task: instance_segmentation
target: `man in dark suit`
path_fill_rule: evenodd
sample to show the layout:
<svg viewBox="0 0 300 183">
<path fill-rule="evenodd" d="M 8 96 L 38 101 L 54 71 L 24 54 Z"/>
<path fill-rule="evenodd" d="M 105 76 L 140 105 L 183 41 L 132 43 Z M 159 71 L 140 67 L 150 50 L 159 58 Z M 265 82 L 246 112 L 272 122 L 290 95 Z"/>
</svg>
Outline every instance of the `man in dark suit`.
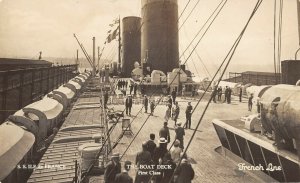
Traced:
<svg viewBox="0 0 300 183">
<path fill-rule="evenodd" d="M 144 95 L 144 103 L 145 113 L 147 113 L 149 100 L 147 97 L 147 95 Z"/>
<path fill-rule="evenodd" d="M 177 94 L 174 88 L 173 91 L 171 93 L 172 98 L 173 102 L 174 105 L 176 101 L 176 96 Z"/>
<path fill-rule="evenodd" d="M 143 142 L 142 147 L 142 151 L 139 152 L 136 157 L 136 166 L 138 167 L 138 171 L 137 171 L 135 179 L 135 183 L 145 183 L 150 181 L 151 176 L 149 172 L 150 171 L 152 170 L 148 169 L 144 169 L 143 166 L 147 165 L 151 165 L 152 164 L 152 160 L 151 155 L 149 151 L 147 151 L 147 143 L 145 142 Z"/>
<path fill-rule="evenodd" d="M 113 183 L 115 182 L 115 178 L 117 174 L 121 172 L 121 165 L 119 161 L 119 155 L 118 153 L 114 153 L 111 158 L 111 161 L 107 164 L 104 174 L 104 182 L 107 183 Z"/>
<path fill-rule="evenodd" d="M 177 175 L 176 182 L 179 183 L 191 183 L 194 178 L 194 171 L 191 165 L 188 161 L 188 160 L 184 158 L 185 159 L 182 159 L 181 163 L 177 168 L 175 172 L 175 175 Z"/>
<path fill-rule="evenodd" d="M 188 105 L 185 112 L 186 112 L 186 128 L 190 129 L 191 127 L 191 117 L 193 108 L 190 101 L 189 103 L 188 101 Z"/>
<path fill-rule="evenodd" d="M 170 135 L 169 131 L 168 124 L 167 122 L 164 122 L 164 126 L 160 129 L 159 134 L 160 138 L 165 138 L 167 141 L 168 144 L 170 141 Z"/>
<path fill-rule="evenodd" d="M 104 108 L 107 108 L 107 104 L 109 96 L 108 97 L 108 93 L 109 92 L 105 91 L 104 96 Z"/>
<path fill-rule="evenodd" d="M 172 106 L 172 100 L 173 102 L 171 95 L 168 95 L 168 105 L 170 108 L 171 110 Z"/>
<path fill-rule="evenodd" d="M 125 104 L 126 110 L 126 114 L 130 116 L 131 114 L 132 102 L 132 98 L 130 94 L 126 99 Z"/>
<path fill-rule="evenodd" d="M 150 135 L 150 139 L 147 141 L 146 146 L 147 151 L 149 151 L 151 155 L 151 156 L 153 160 L 154 151 L 156 147 L 156 143 L 154 142 L 155 138 L 155 134 L 151 133 Z"/>
<path fill-rule="evenodd" d="M 176 138 L 177 139 L 181 142 L 180 143 L 179 147 L 183 149 L 184 149 L 184 145 L 183 141 L 184 143 L 184 139 L 185 133 L 184 128 L 181 127 L 181 122 L 178 122 L 177 125 L 179 125 L 175 128 Z"/>
<path fill-rule="evenodd" d="M 131 162 L 129 161 L 125 161 L 124 165 L 124 169 L 122 173 L 117 174 L 115 179 L 115 183 L 133 183 L 133 180 L 128 174 L 129 171 L 131 166 Z"/>
<path fill-rule="evenodd" d="M 130 96 L 132 94 L 133 88 L 133 84 L 130 84 Z"/>
<path fill-rule="evenodd" d="M 155 148 L 154 152 L 153 159 L 154 164 L 158 165 L 161 159 L 162 160 L 164 156 L 168 151 L 167 146 L 167 140 L 163 137 L 162 136 L 159 140 L 159 146 Z"/>
</svg>

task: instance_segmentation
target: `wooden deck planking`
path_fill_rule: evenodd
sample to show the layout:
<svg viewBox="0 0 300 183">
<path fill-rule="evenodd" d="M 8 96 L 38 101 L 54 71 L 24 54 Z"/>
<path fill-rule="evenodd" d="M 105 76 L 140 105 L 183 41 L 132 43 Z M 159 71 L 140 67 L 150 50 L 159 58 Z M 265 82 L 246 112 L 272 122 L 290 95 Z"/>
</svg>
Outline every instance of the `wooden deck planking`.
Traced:
<svg viewBox="0 0 300 183">
<path fill-rule="evenodd" d="M 237 168 L 237 164 L 232 163 L 213 150 L 221 145 L 211 122 L 213 118 L 226 119 L 238 119 L 243 115 L 250 114 L 247 110 L 247 102 L 239 103 L 234 96 L 232 104 L 216 104 L 212 103 L 206 114 L 187 153 L 189 157 L 195 160 L 196 164 L 192 164 L 195 171 L 195 178 L 193 182 L 261 182 L 261 180 L 247 172 L 243 177 L 236 175 L 234 170 Z M 141 146 L 142 142 L 148 140 L 150 133 L 155 133 L 157 143 L 159 129 L 163 126 L 166 105 L 158 105 L 154 112 L 154 116 L 151 116 L 132 144 L 122 160 L 122 162 L 129 160 L 134 163 L 137 152 L 141 151 Z M 90 109 L 72 110 L 72 108 L 63 125 L 63 126 L 96 124 L 100 124 L 100 109 Z M 135 135 L 149 114 L 144 113 L 144 108 L 137 116 L 135 120 L 132 124 L 132 128 L 134 135 Z M 125 135 L 113 152 L 119 152 L 121 155 L 134 137 Z M 178 121 L 185 122 L 185 108 L 189 100 L 178 98 L 180 109 L 180 113 Z M 192 120 L 192 128 L 194 128 L 206 103 L 202 102 L 193 115 Z M 111 138 L 112 145 L 114 143 L 121 133 L 121 121 L 113 131 Z M 99 101 L 99 97 L 91 97 L 89 98 L 78 98 L 75 104 L 82 102 L 92 102 Z M 57 153 L 62 153 L 60 146 L 54 145 L 49 147 L 49 153 L 54 153 L 57 149 Z M 186 130 L 186 135 L 184 141 L 185 148 L 193 130 Z M 142 106 L 141 104 L 133 106 L 132 115 L 136 115 Z M 114 110 L 124 110 L 124 105 L 114 105 Z M 91 180 L 103 181 L 103 176 L 92 177 Z M 71 152 L 76 152 L 78 145 L 72 146 L 69 147 Z M 171 140 L 174 140 L 175 133 L 174 130 L 170 130 L 171 136 Z M 173 128 L 175 123 L 171 120 L 169 122 L 169 127 Z M 130 170 L 130 175 L 135 178 L 135 170 Z M 193 100 L 191 105 L 195 106 L 197 100 Z M 96 131 L 92 130 L 84 133 L 93 133 Z M 57 160 L 53 158 L 53 162 L 57 162 Z"/>
</svg>

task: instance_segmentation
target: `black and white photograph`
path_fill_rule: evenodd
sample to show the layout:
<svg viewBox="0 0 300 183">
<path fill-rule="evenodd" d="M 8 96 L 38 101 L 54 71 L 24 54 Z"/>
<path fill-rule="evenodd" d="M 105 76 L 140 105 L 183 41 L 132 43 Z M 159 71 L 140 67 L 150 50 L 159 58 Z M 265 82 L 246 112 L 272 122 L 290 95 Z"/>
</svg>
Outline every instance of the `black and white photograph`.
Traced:
<svg viewBox="0 0 300 183">
<path fill-rule="evenodd" d="M 0 183 L 233 183 L 300 182 L 300 0 L 0 0 Z"/>
</svg>

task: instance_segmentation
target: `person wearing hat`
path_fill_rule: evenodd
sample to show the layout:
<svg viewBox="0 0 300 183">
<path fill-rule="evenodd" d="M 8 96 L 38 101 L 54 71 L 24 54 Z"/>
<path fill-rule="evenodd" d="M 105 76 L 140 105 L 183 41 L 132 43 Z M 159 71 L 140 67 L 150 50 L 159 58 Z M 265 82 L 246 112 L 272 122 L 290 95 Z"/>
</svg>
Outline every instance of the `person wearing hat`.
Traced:
<svg viewBox="0 0 300 183">
<path fill-rule="evenodd" d="M 191 165 L 188 161 L 187 158 L 183 158 L 180 164 L 175 171 L 175 174 L 177 178 L 176 177 L 176 182 L 179 183 L 191 183 L 194 178 L 194 175 L 195 173 Z"/>
<path fill-rule="evenodd" d="M 166 110 L 164 120 L 167 121 L 170 119 L 171 115 L 171 107 L 170 106 L 172 105 L 168 104 Z"/>
<path fill-rule="evenodd" d="M 114 153 L 111 157 L 111 161 L 107 164 L 104 174 L 104 182 L 107 183 L 113 183 L 115 182 L 115 178 L 118 173 L 121 173 L 121 165 L 119 161 L 119 153 Z"/>
<path fill-rule="evenodd" d="M 189 128 L 190 130 L 191 126 L 191 117 L 193 108 L 190 101 L 189 103 L 188 101 L 188 105 L 185 112 L 186 114 L 186 128 Z"/>
<path fill-rule="evenodd" d="M 170 152 L 171 156 L 171 157 L 176 164 L 178 164 L 180 160 L 180 156 L 183 150 L 179 147 L 180 143 L 180 142 L 177 138 L 174 143 L 174 148 L 173 146 Z"/>
<path fill-rule="evenodd" d="M 149 100 L 147 97 L 147 95 L 144 95 L 144 103 L 145 113 L 147 113 Z"/>
<path fill-rule="evenodd" d="M 178 121 L 177 126 L 175 129 L 176 136 L 174 137 L 180 141 L 180 143 L 179 147 L 183 149 L 184 149 L 184 144 L 183 146 L 184 140 L 185 132 L 184 128 L 181 127 L 181 122 L 179 122 Z"/>
<path fill-rule="evenodd" d="M 252 111 L 253 99 L 253 94 L 251 94 L 248 100 L 248 111 Z"/>
<path fill-rule="evenodd" d="M 151 114 L 149 115 L 153 116 L 154 111 L 155 107 L 154 101 L 152 101 L 150 102 L 150 106 Z"/>
<path fill-rule="evenodd" d="M 176 96 L 177 94 L 174 88 L 173 91 L 171 93 L 173 104 L 175 105 L 176 100 Z"/>
<path fill-rule="evenodd" d="M 167 140 L 163 137 L 162 136 L 159 140 L 159 146 L 155 148 L 154 153 L 153 160 L 156 165 L 158 165 L 160 161 L 161 161 L 165 154 L 166 153 L 168 152 L 167 147 Z"/>
<path fill-rule="evenodd" d="M 174 121 L 175 124 L 173 125 L 176 126 L 177 120 L 180 112 L 180 108 L 179 107 L 178 102 L 176 102 L 175 105 L 172 110 L 172 117 Z"/>
<path fill-rule="evenodd" d="M 124 168 L 123 172 L 120 173 L 116 175 L 115 182 L 116 183 L 133 183 L 133 180 L 128 174 L 129 171 L 131 166 L 131 162 L 129 161 L 125 161 L 124 166 Z"/>
<path fill-rule="evenodd" d="M 159 137 L 162 138 L 162 137 L 167 140 L 167 143 L 171 142 L 170 141 L 170 135 L 168 126 L 168 122 L 164 122 L 164 126 L 160 129 L 159 133 Z"/>
<path fill-rule="evenodd" d="M 128 95 L 125 101 L 126 115 L 129 115 L 130 117 L 131 113 L 132 103 L 133 103 L 131 95 Z"/>
<path fill-rule="evenodd" d="M 137 154 L 136 159 L 136 164 L 138 168 L 138 170 L 136 174 L 135 183 L 149 182 L 149 181 L 151 177 L 149 173 L 150 170 L 149 169 L 145 169 L 141 168 L 145 165 L 149 165 L 152 164 L 152 160 L 151 155 L 149 151 L 147 151 L 147 143 L 145 142 L 143 142 L 142 147 L 142 151 Z"/>
</svg>

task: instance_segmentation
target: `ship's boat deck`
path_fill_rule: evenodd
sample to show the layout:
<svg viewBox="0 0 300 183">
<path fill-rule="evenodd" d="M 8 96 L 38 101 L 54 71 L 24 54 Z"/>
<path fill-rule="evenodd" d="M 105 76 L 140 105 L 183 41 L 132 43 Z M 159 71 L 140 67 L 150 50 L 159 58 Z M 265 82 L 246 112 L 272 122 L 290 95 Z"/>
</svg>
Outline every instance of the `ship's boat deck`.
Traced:
<svg viewBox="0 0 300 183">
<path fill-rule="evenodd" d="M 221 144 L 211 122 L 214 118 L 223 119 L 238 119 L 243 116 L 251 113 L 247 111 L 247 102 L 245 98 L 241 104 L 237 97 L 233 97 L 231 105 L 222 102 L 212 103 L 205 116 L 187 153 L 190 161 L 195 171 L 195 177 L 193 182 L 263 182 L 263 179 L 249 172 L 245 172 L 245 174 L 241 174 L 236 171 L 237 167 L 237 163 L 232 163 L 215 151 Z M 93 141 L 88 137 L 104 129 L 100 127 L 100 108 L 94 107 L 100 98 L 93 95 L 85 95 L 84 92 L 81 99 L 80 96 L 74 105 L 85 103 L 93 107 L 79 108 L 73 107 L 66 119 L 62 127 L 40 162 L 40 166 L 45 164 L 50 165 L 62 165 L 64 169 L 58 169 L 44 168 L 39 170 L 37 168 L 30 177 L 29 182 L 68 182 L 72 181 L 75 174 L 75 162 L 78 152 L 78 148 L 81 144 Z M 154 112 L 154 116 L 150 117 L 124 156 L 121 160 L 122 166 L 126 159 L 135 163 L 135 159 L 137 152 L 141 151 L 141 146 L 142 142 L 148 140 L 150 133 L 155 133 L 157 142 L 158 136 L 158 132 L 163 125 L 166 105 L 158 105 Z M 133 104 L 131 120 L 134 119 L 132 126 L 133 135 L 125 135 L 113 151 L 115 153 L 123 154 L 133 138 L 137 133 L 149 114 L 144 112 L 144 108 L 139 114 L 142 104 Z M 188 101 L 191 101 L 195 107 L 197 100 L 178 97 L 178 101 L 180 106 L 180 113 L 178 121 L 185 122 L 185 109 Z M 194 128 L 199 119 L 206 104 L 206 100 L 201 102 L 192 117 L 192 128 Z M 83 125 L 99 125 L 99 128 L 78 129 L 71 131 L 67 131 L 61 130 L 65 127 L 75 126 L 74 125 L 82 126 Z M 122 132 L 121 123 L 118 123 L 113 131 L 111 138 L 111 143 L 114 143 Z M 174 127 L 174 121 L 170 120 L 169 124 L 171 136 L 171 142 L 175 136 Z M 186 145 L 192 134 L 193 130 L 186 130 L 184 144 Z M 64 142 L 60 138 L 72 137 L 80 139 L 80 141 Z M 103 182 L 103 176 L 92 176 L 89 181 Z M 125 105 L 108 105 L 108 107 L 114 107 L 115 110 L 123 110 Z M 129 173 L 134 179 L 136 171 L 132 168 Z"/>
</svg>

